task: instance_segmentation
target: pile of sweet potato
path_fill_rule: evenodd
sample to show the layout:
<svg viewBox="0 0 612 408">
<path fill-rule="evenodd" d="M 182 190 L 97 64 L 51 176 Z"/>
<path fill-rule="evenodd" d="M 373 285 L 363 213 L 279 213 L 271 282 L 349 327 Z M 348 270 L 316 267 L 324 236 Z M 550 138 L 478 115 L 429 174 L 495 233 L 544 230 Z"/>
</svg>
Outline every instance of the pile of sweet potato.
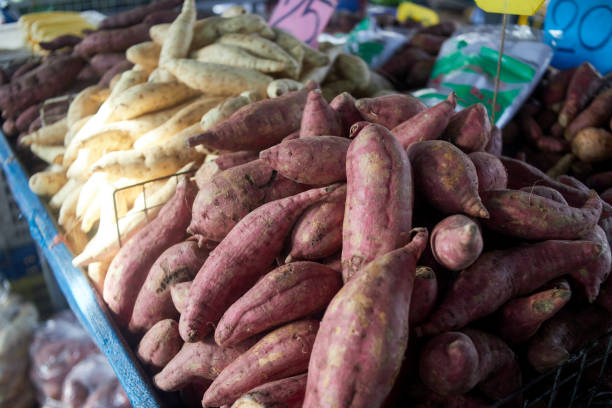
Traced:
<svg viewBox="0 0 612 408">
<path fill-rule="evenodd" d="M 482 406 L 511 394 L 523 384 L 523 373 L 542 372 L 562 363 L 584 344 L 612 328 L 612 281 L 607 281 L 611 266 L 612 208 L 593 191 L 578 184 L 555 181 L 525 162 L 502 156 L 502 133 L 492 125 L 482 104 L 455 113 L 456 95 L 430 108 L 411 96 L 399 94 L 357 99 L 344 92 L 328 103 L 315 83 L 300 90 L 244 106 L 229 117 L 188 140 L 188 144 L 220 152 L 219 156 L 210 155 L 191 181 L 183 175 L 173 196 L 156 218 L 127 241 L 110 263 L 101 293 L 120 327 L 127 332 L 160 391 L 179 391 L 186 405 L 209 407 L 371 407 L 390 406 Z M 507 406 L 520 405 L 519 394 Z"/>
</svg>

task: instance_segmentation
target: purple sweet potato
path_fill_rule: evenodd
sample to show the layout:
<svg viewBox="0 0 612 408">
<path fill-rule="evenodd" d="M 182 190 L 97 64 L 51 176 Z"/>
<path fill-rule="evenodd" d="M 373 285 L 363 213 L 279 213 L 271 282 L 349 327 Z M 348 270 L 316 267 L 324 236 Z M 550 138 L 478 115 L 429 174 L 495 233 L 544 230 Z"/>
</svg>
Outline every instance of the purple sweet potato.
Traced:
<svg viewBox="0 0 612 408">
<path fill-rule="evenodd" d="M 364 128 L 368 126 L 373 123 L 366 121 L 360 121 L 356 122 L 350 127 L 349 132 L 349 138 L 355 138 Z"/>
<path fill-rule="evenodd" d="M 499 334 L 504 340 L 515 344 L 525 342 L 536 333 L 542 324 L 544 322 L 552 317 L 565 306 L 570 299 L 572 291 L 569 285 L 565 279 L 560 279 L 548 285 L 544 290 L 543 290 L 528 296 L 514 299 L 507 303 L 499 310 L 497 320 Z"/>
<path fill-rule="evenodd" d="M 171 299 L 174 306 L 176 310 L 181 314 L 188 302 L 189 292 L 191 287 L 192 281 L 184 281 L 186 282 L 175 283 L 170 287 Z"/>
<path fill-rule="evenodd" d="M 415 187 L 429 203 L 442 212 L 449 214 L 463 213 L 480 218 L 487 218 L 489 215 L 478 194 L 478 175 L 474 165 L 467 155 L 450 143 L 439 140 L 417 142 L 409 147 L 408 154 L 413 170 Z"/>
<path fill-rule="evenodd" d="M 564 197 L 556 189 L 549 187 L 537 185 L 533 185 L 535 186 L 524 187 L 519 190 L 529 193 L 537 195 L 541 197 L 547 198 L 567 206 L 568 204 Z"/>
<path fill-rule="evenodd" d="M 170 289 L 173 284 L 193 280 L 208 255 L 208 250 L 199 248 L 196 241 L 186 241 L 174 245 L 165 250 L 157 259 L 148 273 L 144 283 L 137 296 L 128 329 L 133 333 L 141 333 L 149 329 L 157 322 L 163 319 L 173 319 L 178 320 L 179 316 L 172 303 Z"/>
<path fill-rule="evenodd" d="M 289 197 L 265 204 L 251 212 L 239 222 L 210 254 L 194 280 L 190 293 L 188 306 L 181 315 L 179 328 L 183 339 L 190 342 L 201 340 L 211 331 L 227 308 L 246 292 L 269 267 L 281 250 L 286 237 L 297 219 L 306 208 L 333 192 L 339 185 L 333 185 L 325 188 L 314 189 Z"/>
<path fill-rule="evenodd" d="M 231 348 L 223 348 L 217 345 L 211 335 L 202 341 L 194 343 L 184 343 L 180 350 L 154 378 L 154 382 L 157 387 L 164 391 L 177 391 L 193 381 L 200 380 L 214 380 L 224 368 L 246 351 L 255 343 L 250 340 Z"/>
<path fill-rule="evenodd" d="M 191 222 L 187 231 L 196 237 L 201 247 L 207 241 L 220 242 L 238 222 L 250 212 L 263 204 L 276 199 L 293 195 L 303 191 L 304 187 L 297 183 L 288 180 L 278 174 L 264 160 L 254 160 L 245 164 L 227 169 L 213 177 L 211 181 L 201 186 L 194 203 Z"/>
<path fill-rule="evenodd" d="M 299 130 L 288 135 L 282 139 L 280 143 L 285 143 L 285 142 L 299 138 L 300 133 Z"/>
<path fill-rule="evenodd" d="M 587 186 L 599 192 L 602 192 L 608 188 L 612 187 L 612 171 L 602 172 L 593 174 L 589 176 L 586 180 Z"/>
<path fill-rule="evenodd" d="M 167 10 L 156 9 L 156 10 L 146 15 L 142 22 L 151 26 L 159 24 L 172 23 L 180 13 L 179 11 L 175 10 L 165 9 Z"/>
<path fill-rule="evenodd" d="M 105 73 L 99 80 L 98 85 L 108 87 L 112 79 L 117 75 L 130 69 L 134 66 L 131 62 L 126 60 L 120 62 L 115 65 Z"/>
<path fill-rule="evenodd" d="M 409 45 L 423 50 L 432 55 L 437 55 L 443 43 L 448 37 L 428 33 L 422 32 L 417 32 L 411 39 Z"/>
<path fill-rule="evenodd" d="M 550 107 L 563 101 L 565 97 L 568 86 L 577 68 L 569 68 L 571 69 L 562 70 L 552 77 L 541 98 L 544 105 Z"/>
<path fill-rule="evenodd" d="M 78 81 L 82 81 L 86 83 L 94 83 L 100 80 L 100 76 L 98 73 L 91 64 L 87 64 L 80 70 L 77 76 L 76 80 Z"/>
<path fill-rule="evenodd" d="M 432 268 L 425 266 L 418 266 L 416 269 L 413 294 L 411 299 L 409 320 L 410 326 L 423 322 L 433 310 L 437 300 L 438 290 L 438 286 L 435 273 Z"/>
<path fill-rule="evenodd" d="M 341 253 L 339 252 L 337 253 L 322 260 L 321 259 L 321 263 L 336 271 L 342 273 Z"/>
<path fill-rule="evenodd" d="M 543 137 L 543 132 L 538 122 L 534 118 L 534 117 L 523 112 L 519 112 L 518 119 L 519 125 L 525 137 L 532 145 L 537 146 L 537 142 Z"/>
<path fill-rule="evenodd" d="M 415 228 L 413 237 L 407 245 L 382 255 L 368 265 L 342 288 L 333 299 L 324 316 L 313 349 L 308 370 L 308 378 L 304 408 L 349 406 L 354 408 L 363 407 L 379 407 L 388 395 L 399 372 L 408 343 L 410 307 L 417 261 L 427 243 L 427 230 Z"/>
<path fill-rule="evenodd" d="M 6 136 L 11 138 L 16 136 L 20 133 L 19 130 L 16 125 L 15 120 L 8 118 L 10 119 L 6 119 L 2 125 L 2 131 Z"/>
<path fill-rule="evenodd" d="M 130 10 L 107 17 L 99 25 L 99 29 L 108 29 L 125 27 L 133 25 L 141 22 L 150 14 L 163 9 L 171 9 L 183 3 L 179 0 L 159 0 L 148 4 L 130 9 Z"/>
<path fill-rule="evenodd" d="M 334 136 L 325 136 L 307 137 L 301 136 L 300 138 L 288 141 L 272 147 L 261 152 L 259 157 L 280 174 L 285 177 L 298 183 L 313 185 L 326 185 L 346 179 L 346 158 L 351 140 L 346 138 Z"/>
<path fill-rule="evenodd" d="M 347 193 L 342 235 L 342 260 L 344 281 L 348 282 L 364 265 L 381 255 L 402 246 L 407 242 L 412 223 L 413 195 L 411 167 L 404 149 L 388 130 L 379 125 L 373 124 L 363 129 L 349 146 L 346 163 L 347 183 Z"/>
<path fill-rule="evenodd" d="M 309 92 L 307 98 L 300 126 L 300 138 L 325 135 L 332 136 L 342 136 L 342 123 L 339 115 L 327 102 L 323 97 L 321 91 L 317 89 Z"/>
<path fill-rule="evenodd" d="M 547 371 L 566 361 L 572 353 L 588 342 L 602 335 L 612 328 L 612 314 L 596 305 L 586 305 L 577 307 L 566 307 L 551 319 L 545 322 L 539 331 L 530 341 L 527 354 L 530 365 L 539 372 Z"/>
<path fill-rule="evenodd" d="M 465 152 L 483 151 L 490 141 L 491 125 L 485 105 L 478 103 L 462 110 L 452 116 L 445 131 L 445 137 Z"/>
<path fill-rule="evenodd" d="M 478 178 L 478 187 L 480 192 L 491 190 L 504 189 L 507 187 L 507 173 L 503 164 L 498 157 L 486 152 L 474 152 L 469 154 L 469 156 L 475 166 Z"/>
<path fill-rule="evenodd" d="M 378 69 L 379 72 L 394 79 L 400 78 L 403 75 L 410 70 L 415 63 L 421 60 L 430 58 L 429 54 L 419 48 L 413 47 L 406 47 L 397 52 Z"/>
<path fill-rule="evenodd" d="M 486 387 L 487 394 L 494 393 L 490 397 L 501 398 L 520 388 L 521 382 L 520 370 L 514 353 L 504 341 L 494 335 L 473 329 L 465 329 L 458 332 L 445 332 L 435 337 L 428 342 L 420 355 L 419 368 L 420 377 L 425 384 L 436 393 L 443 395 L 453 395 L 464 394 L 483 382 L 494 381 L 496 376 L 501 376 L 510 380 L 496 390 Z M 513 376 L 506 376 L 507 371 L 514 372 Z"/>
<path fill-rule="evenodd" d="M 583 109 L 589 101 L 595 94 L 603 83 L 603 79 L 600 73 L 588 62 L 583 62 L 576 70 L 568 85 L 565 97 L 565 102 L 559 114 L 558 121 L 561 126 L 567 127 Z"/>
<path fill-rule="evenodd" d="M 227 309 L 216 327 L 215 336 L 215 341 L 223 347 L 229 347 L 239 343 L 245 339 L 279 325 L 323 311 L 342 286 L 341 276 L 336 271 L 318 263 L 305 261 L 286 264 L 277 268 L 263 276 L 251 289 Z"/>
<path fill-rule="evenodd" d="M 457 100 L 454 92 L 451 92 L 447 99 L 430 108 L 425 109 L 392 129 L 391 132 L 399 141 L 404 148 L 408 148 L 411 144 L 425 140 L 434 140 L 439 138 L 447 127 L 450 119 L 453 115 Z"/>
<path fill-rule="evenodd" d="M 546 133 L 548 133 L 553 124 L 557 122 L 557 113 L 550 109 L 543 109 L 535 116 L 534 116 L 541 129 Z"/>
<path fill-rule="evenodd" d="M 451 20 L 447 20 L 440 23 L 419 29 L 419 33 L 425 33 L 430 34 L 447 37 L 451 36 L 455 31 L 458 27 L 458 23 Z"/>
<path fill-rule="evenodd" d="M 372 98 L 364 98 L 357 100 L 355 105 L 365 120 L 385 126 L 387 129 L 391 129 L 404 122 L 418 113 L 426 109 L 426 105 L 418 99 L 409 95 L 403 94 L 393 94 Z"/>
<path fill-rule="evenodd" d="M 74 54 L 88 58 L 95 54 L 101 53 L 118 52 L 124 51 L 131 46 L 146 41 L 150 41 L 149 32 L 150 25 L 142 23 L 123 28 L 113 29 L 98 31 L 87 36 L 78 44 L 74 48 Z"/>
<path fill-rule="evenodd" d="M 202 164 L 195 175 L 195 181 L 199 189 L 202 189 L 205 184 L 211 181 L 214 176 L 227 169 L 251 162 L 259 158 L 259 152 L 253 151 L 238 151 L 240 152 L 235 152 L 223 154 L 211 161 L 208 161 Z"/>
<path fill-rule="evenodd" d="M 152 265 L 165 249 L 172 245 L 182 241 L 185 236 L 185 231 L 191 218 L 191 207 L 195 198 L 197 190 L 195 185 L 183 177 L 179 183 L 173 197 L 164 205 L 156 218 L 126 242 L 111 262 L 104 283 L 103 297 L 109 308 L 114 314 L 119 324 L 125 327 L 129 322 L 137 295 L 143 284 Z"/>
<path fill-rule="evenodd" d="M 307 376 L 306 374 L 302 374 L 264 384 L 253 389 L 238 399 L 232 406 L 234 408 L 271 408 L 276 407 L 281 408 L 301 408 L 304 399 Z"/>
<path fill-rule="evenodd" d="M 149 367 L 154 372 L 158 372 L 165 367 L 168 362 L 179 352 L 183 343 L 178 331 L 178 323 L 172 319 L 164 319 L 159 321 L 148 330 L 141 340 L 138 346 L 137 353 L 139 360 Z"/>
<path fill-rule="evenodd" d="M 491 230 L 515 237 L 533 240 L 558 239 L 575 239 L 593 229 L 601 215 L 601 200 L 594 192 L 581 209 L 570 207 L 549 199 L 518 190 L 494 190 L 480 193 L 482 200 L 489 213 L 489 218 L 483 221 L 484 225 Z"/>
<path fill-rule="evenodd" d="M 54 51 L 66 47 L 73 47 L 77 45 L 82 39 L 81 37 L 75 35 L 69 34 L 64 34 L 66 35 L 61 35 L 53 39 L 52 41 L 40 42 L 39 45 L 42 49 L 49 51 Z"/>
<path fill-rule="evenodd" d="M 470 266 L 477 260 L 481 253 L 483 248 L 483 244 L 482 233 L 478 222 L 464 215 L 458 214 L 446 218 L 439 222 L 432 231 L 430 238 L 430 242 L 432 253 L 436 261 L 446 268 L 452 271 L 460 271 Z"/>
<path fill-rule="evenodd" d="M 90 59 L 90 63 L 99 75 L 103 75 L 117 64 L 126 61 L 125 53 L 113 52 L 115 53 L 101 53 L 97 54 Z"/>
<path fill-rule="evenodd" d="M 213 382 L 204 395 L 202 401 L 202 407 L 216 407 L 226 404 L 231 404 L 243 394 L 256 387 L 268 382 L 285 378 L 306 372 L 315 337 L 319 328 L 319 322 L 315 320 L 300 320 L 286 325 L 271 332 L 226 367 Z"/>
<path fill-rule="evenodd" d="M 612 114 L 612 89 L 607 89 L 596 96 L 589 106 L 573 119 L 565 131 L 564 135 L 567 141 L 571 141 L 576 134 L 581 130 L 590 127 L 604 127 L 608 120 Z"/>
<path fill-rule="evenodd" d="M 557 241 L 551 240 L 509 249 L 486 252 L 469 268 L 461 272 L 458 278 L 439 306 L 425 323 L 416 329 L 419 335 L 434 335 L 445 331 L 459 329 L 465 326 L 470 322 L 491 314 L 507 301 L 517 296 L 529 294 L 546 283 L 565 274 L 574 274 L 582 266 L 598 258 L 603 250 L 602 245 L 589 241 Z"/>
<path fill-rule="evenodd" d="M 250 104 L 238 110 L 228 119 L 214 126 L 202 134 L 190 138 L 188 144 L 192 147 L 201 144 L 212 149 L 233 151 L 248 150 L 255 150 L 259 151 L 278 144 L 284 137 L 299 129 L 308 93 L 318 86 L 313 82 L 309 82 L 303 89 L 272 99 L 268 99 Z"/>
<path fill-rule="evenodd" d="M 42 62 L 40 59 L 33 59 L 23 64 L 16 69 L 11 76 L 11 78 L 9 82 L 15 81 L 20 77 L 36 68 L 40 66 Z"/>
<path fill-rule="evenodd" d="M 343 92 L 335 97 L 330 103 L 331 108 L 338 113 L 341 122 L 342 128 L 341 136 L 348 137 L 351 126 L 355 123 L 362 120 L 361 114 L 355 105 L 356 101 L 354 97 L 347 92 Z"/>
<path fill-rule="evenodd" d="M 335 191 L 326 199 L 308 208 L 298 220 L 293 228 L 289 243 L 290 249 L 289 254 L 285 262 L 287 263 L 293 260 L 314 260 L 321 259 L 334 254 L 340 250 L 342 245 L 342 234 L 346 197 L 346 187 L 344 186 Z"/>
<path fill-rule="evenodd" d="M 583 240 L 588 240 L 597 244 L 601 245 L 602 249 L 601 253 L 596 259 L 589 263 L 581 266 L 576 272 L 572 274 L 573 281 L 578 285 L 585 294 L 588 300 L 592 302 L 598 297 L 601 284 L 607 280 L 612 266 L 612 256 L 606 233 L 598 224 L 593 229 L 579 238 Z"/>
<path fill-rule="evenodd" d="M 562 183 L 569 186 L 576 188 L 585 192 L 589 194 L 590 190 L 584 183 L 574 177 L 569 175 L 564 174 L 557 177 L 557 180 Z"/>
</svg>

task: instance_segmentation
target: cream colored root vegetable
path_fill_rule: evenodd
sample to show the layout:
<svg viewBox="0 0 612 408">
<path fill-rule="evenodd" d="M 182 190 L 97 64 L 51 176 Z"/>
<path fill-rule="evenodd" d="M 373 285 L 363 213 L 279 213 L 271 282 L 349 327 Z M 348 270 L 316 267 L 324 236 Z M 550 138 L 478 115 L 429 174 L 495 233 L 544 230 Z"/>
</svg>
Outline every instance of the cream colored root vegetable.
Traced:
<svg viewBox="0 0 612 408">
<path fill-rule="evenodd" d="M 280 72 L 285 69 L 285 62 L 256 57 L 238 46 L 218 43 L 214 43 L 192 53 L 190 57 L 201 62 L 208 62 L 256 70 L 264 73 Z"/>
<path fill-rule="evenodd" d="M 370 78 L 368 82 L 364 85 L 358 83 L 357 92 L 363 97 L 373 97 L 380 96 L 393 93 L 398 93 L 394 89 L 393 85 L 385 78 L 379 74 L 375 72 L 371 71 L 369 76 Z"/>
<path fill-rule="evenodd" d="M 110 262 L 106 261 L 107 262 L 97 262 L 89 264 L 87 271 L 88 276 L 92 282 L 97 291 L 101 294 L 103 289 L 104 281 Z"/>
<path fill-rule="evenodd" d="M 301 67 L 293 57 L 281 47 L 272 41 L 266 39 L 254 34 L 242 34 L 235 33 L 225 35 L 218 40 L 222 44 L 237 46 L 247 50 L 251 53 L 260 57 L 284 62 L 286 66 L 285 71 L 292 79 L 297 79 L 299 75 Z"/>
<path fill-rule="evenodd" d="M 153 71 L 158 65 L 159 57 L 160 59 L 161 46 L 153 41 L 149 41 L 137 44 L 130 47 L 126 51 L 126 58 L 134 64 L 147 68 L 147 70 Z"/>
<path fill-rule="evenodd" d="M 571 143 L 572 151 L 581 161 L 590 163 L 593 162 L 601 162 L 612 158 L 612 133 L 602 128 L 594 128 L 590 127 L 582 130 L 575 136 Z"/>
<path fill-rule="evenodd" d="M 149 146 L 158 145 L 163 143 L 177 133 L 190 126 L 198 122 L 204 114 L 217 105 L 223 99 L 216 97 L 211 97 L 205 96 L 197 99 L 176 112 L 172 117 L 166 120 L 160 125 L 141 135 L 134 143 L 134 148 L 141 149 Z"/>
<path fill-rule="evenodd" d="M 74 255 L 75 254 L 82 252 L 88 243 L 88 238 L 86 234 L 81 231 L 78 227 L 78 220 L 72 215 L 67 217 L 66 218 L 63 226 L 64 232 L 64 237 L 66 241 L 67 245 Z"/>
<path fill-rule="evenodd" d="M 115 86 L 111 88 L 111 93 L 109 98 L 120 94 L 130 88 L 139 84 L 146 82 L 148 75 L 143 71 L 137 70 L 131 69 L 133 70 L 126 71 L 121 74 Z"/>
<path fill-rule="evenodd" d="M 74 179 L 69 179 L 66 183 L 57 193 L 52 196 L 49 203 L 51 208 L 57 211 L 61 206 L 70 193 L 81 186 L 81 182 Z"/>
<path fill-rule="evenodd" d="M 302 71 L 299 81 L 305 83 L 312 80 L 320 84 L 324 82 L 330 71 L 336 58 L 342 51 L 342 46 L 333 46 L 328 49 L 325 54 L 328 58 L 330 62 L 326 65 L 322 66 L 318 65 L 311 65 L 306 69 Z M 306 60 L 306 54 L 305 57 Z"/>
<path fill-rule="evenodd" d="M 303 83 L 290 79 L 278 79 L 271 82 L 268 86 L 267 90 L 267 94 L 269 98 L 275 98 L 283 95 L 290 92 L 299 90 L 303 87 Z"/>
<path fill-rule="evenodd" d="M 343 78 L 351 81 L 357 84 L 367 84 L 370 80 L 370 70 L 367 64 L 364 60 L 357 56 L 341 53 L 337 57 L 334 63 L 334 67 Z"/>
<path fill-rule="evenodd" d="M 276 43 L 286 51 L 290 53 L 296 47 L 302 48 L 304 53 L 303 58 L 304 63 L 312 67 L 321 67 L 326 66 L 331 63 L 329 56 L 321 52 L 310 47 L 299 40 L 292 35 L 281 29 L 274 27 L 272 28 L 276 34 Z M 295 58 L 297 55 L 292 54 Z"/>
<path fill-rule="evenodd" d="M 35 144 L 30 145 L 31 152 L 44 161 L 50 164 L 58 164 L 62 163 L 64 153 L 66 149 L 63 145 L 59 146 L 51 146 Z"/>
<path fill-rule="evenodd" d="M 200 123 L 200 131 L 205 131 L 214 125 L 230 117 L 235 112 L 242 107 L 252 103 L 247 96 L 241 95 L 228 99 L 212 109 L 202 116 Z"/>
<path fill-rule="evenodd" d="M 160 72 L 157 81 L 172 81 L 174 78 L 170 73 L 162 68 L 168 61 L 179 58 L 184 58 L 188 56 L 194 33 L 194 26 L 196 19 L 196 13 L 195 0 L 184 0 L 181 12 L 177 17 L 170 25 L 167 36 L 164 40 L 159 57 L 159 66 L 162 67 Z"/>
<path fill-rule="evenodd" d="M 170 23 L 164 23 L 162 24 L 158 24 L 150 27 L 149 31 L 149 35 L 152 41 L 159 46 L 160 51 L 164 41 L 165 36 L 166 36 L 169 29 Z M 195 26 L 194 31 L 197 26 L 197 21 Z"/>
<path fill-rule="evenodd" d="M 178 82 L 158 83 L 147 82 L 133 86 L 110 100 L 111 112 L 106 121 L 109 122 L 132 119 L 144 114 L 174 106 L 184 101 L 197 95 L 197 91 L 184 84 Z"/>
<path fill-rule="evenodd" d="M 61 168 L 59 170 L 52 165 L 53 170 L 47 170 L 33 174 L 29 180 L 29 186 L 32 192 L 40 196 L 51 196 L 55 194 L 66 184 L 67 180 L 65 170 Z"/>
<path fill-rule="evenodd" d="M 70 105 L 67 114 L 67 125 L 70 129 L 76 122 L 85 117 L 95 114 L 101 105 L 110 95 L 110 89 L 98 85 L 94 85 L 86 88 L 77 94 L 77 95 Z"/>
<path fill-rule="evenodd" d="M 62 204 L 59 211 L 58 219 L 58 223 L 63 226 L 65 226 L 69 216 L 70 217 L 75 218 L 76 208 L 80 192 L 82 188 L 82 185 L 80 185 L 68 195 Z"/>
<path fill-rule="evenodd" d="M 171 72 L 177 79 L 193 88 L 201 91 L 209 95 L 223 96 L 224 95 L 235 95 L 247 90 L 254 90 L 265 96 L 266 89 L 272 78 L 257 71 L 243 68 L 233 67 L 218 64 L 206 63 L 188 59 L 176 59 L 168 62 L 164 68 Z"/>
<path fill-rule="evenodd" d="M 44 126 L 33 132 L 23 137 L 21 141 L 22 145 L 28 146 L 35 144 L 48 146 L 53 145 L 63 145 L 66 133 L 68 133 L 67 118 L 64 118 L 50 125 Z"/>
<path fill-rule="evenodd" d="M 247 14 L 247 13 L 246 9 L 242 6 L 238 5 L 234 5 L 225 10 L 221 15 L 221 16 L 225 18 L 229 18 Z"/>
<path fill-rule="evenodd" d="M 140 71 L 142 72 L 149 78 L 153 71 L 157 69 L 157 66 L 149 66 L 137 64 L 135 64 L 132 69 L 132 70 L 136 71 Z"/>
<path fill-rule="evenodd" d="M 92 204 L 98 203 L 98 209 L 99 207 L 99 203 L 98 196 L 99 198 L 100 187 L 103 183 L 107 183 L 107 175 L 101 172 L 97 172 L 92 174 L 88 180 L 84 184 L 79 196 L 75 213 L 78 218 L 82 219 L 84 215 Z"/>
<path fill-rule="evenodd" d="M 73 125 L 69 129 L 64 138 L 64 144 L 67 148 L 68 147 L 75 136 L 81 129 L 93 116 L 94 115 L 90 115 L 80 119 Z"/>
</svg>

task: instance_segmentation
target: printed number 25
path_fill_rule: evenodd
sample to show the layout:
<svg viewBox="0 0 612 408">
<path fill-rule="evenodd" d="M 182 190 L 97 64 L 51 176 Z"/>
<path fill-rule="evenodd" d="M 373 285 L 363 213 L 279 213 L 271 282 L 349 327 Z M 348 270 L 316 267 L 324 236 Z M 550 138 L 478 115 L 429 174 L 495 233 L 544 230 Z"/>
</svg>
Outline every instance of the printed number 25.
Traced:
<svg viewBox="0 0 612 408">
<path fill-rule="evenodd" d="M 311 8 L 315 2 L 319 2 L 333 8 L 334 6 L 330 0 L 300 0 L 295 5 L 273 22 L 270 24 L 273 26 L 277 26 L 285 20 L 295 15 L 299 18 L 310 15 L 314 15 L 315 22 L 311 27 L 311 33 L 305 41 L 307 43 L 314 41 L 319 33 L 320 21 L 319 10 Z M 293 0 L 284 0 L 285 5 L 287 5 Z M 303 12 L 298 11 L 305 5 Z"/>
</svg>

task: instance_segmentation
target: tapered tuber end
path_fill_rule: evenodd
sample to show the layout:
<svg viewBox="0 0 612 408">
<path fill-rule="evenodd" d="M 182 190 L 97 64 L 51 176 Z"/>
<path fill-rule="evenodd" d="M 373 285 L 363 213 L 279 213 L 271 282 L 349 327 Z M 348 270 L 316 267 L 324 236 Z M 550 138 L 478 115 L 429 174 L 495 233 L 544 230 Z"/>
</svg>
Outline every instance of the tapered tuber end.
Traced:
<svg viewBox="0 0 612 408">
<path fill-rule="evenodd" d="M 293 260 L 293 258 L 291 254 L 289 254 L 285 259 L 284 263 L 287 264 L 292 262 Z"/>
<path fill-rule="evenodd" d="M 465 206 L 465 210 L 466 214 L 479 218 L 487 219 L 489 218 L 489 214 L 488 210 L 484 207 L 483 203 L 479 199 Z"/>
<path fill-rule="evenodd" d="M 435 273 L 434 273 L 433 269 L 427 266 L 418 266 L 416 269 L 416 276 L 420 278 L 421 279 L 436 279 Z"/>
<path fill-rule="evenodd" d="M 446 100 L 448 102 L 449 102 L 453 109 L 455 109 L 457 102 L 456 92 L 451 92 L 448 96 Z"/>
<path fill-rule="evenodd" d="M 211 136 L 210 132 L 206 132 L 201 134 L 191 137 L 185 142 L 188 147 L 194 147 L 203 144 L 205 144 Z"/>
</svg>

